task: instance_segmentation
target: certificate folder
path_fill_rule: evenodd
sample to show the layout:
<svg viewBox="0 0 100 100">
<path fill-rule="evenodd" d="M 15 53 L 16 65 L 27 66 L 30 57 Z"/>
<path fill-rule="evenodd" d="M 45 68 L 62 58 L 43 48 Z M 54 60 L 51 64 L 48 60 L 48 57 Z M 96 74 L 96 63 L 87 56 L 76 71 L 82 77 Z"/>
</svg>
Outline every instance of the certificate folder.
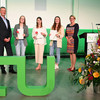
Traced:
<svg viewBox="0 0 100 100">
<path fill-rule="evenodd" d="M 16 31 L 20 32 L 16 35 L 18 35 L 18 39 L 24 39 L 23 35 L 24 33 L 24 29 L 19 29 Z"/>
<path fill-rule="evenodd" d="M 57 35 L 56 37 L 57 31 L 58 30 L 51 30 L 50 32 L 51 36 L 50 34 L 50 40 L 57 40 Z"/>
</svg>

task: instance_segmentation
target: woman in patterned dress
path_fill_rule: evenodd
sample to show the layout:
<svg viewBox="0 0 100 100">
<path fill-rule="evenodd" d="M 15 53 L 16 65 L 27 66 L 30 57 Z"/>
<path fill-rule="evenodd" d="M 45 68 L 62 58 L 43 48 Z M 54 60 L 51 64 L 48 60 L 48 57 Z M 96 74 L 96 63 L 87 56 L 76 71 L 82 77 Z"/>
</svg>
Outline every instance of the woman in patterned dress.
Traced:
<svg viewBox="0 0 100 100">
<path fill-rule="evenodd" d="M 67 25 L 66 30 L 65 37 L 66 35 L 67 43 L 67 53 L 71 54 L 70 55 L 71 65 L 71 67 L 66 70 L 72 71 L 75 70 L 76 56 L 77 51 L 78 47 L 78 36 L 77 36 L 79 29 L 79 25 L 76 23 L 75 22 L 76 19 L 75 16 L 71 15 L 69 18 L 70 20 L 70 24 Z"/>
</svg>

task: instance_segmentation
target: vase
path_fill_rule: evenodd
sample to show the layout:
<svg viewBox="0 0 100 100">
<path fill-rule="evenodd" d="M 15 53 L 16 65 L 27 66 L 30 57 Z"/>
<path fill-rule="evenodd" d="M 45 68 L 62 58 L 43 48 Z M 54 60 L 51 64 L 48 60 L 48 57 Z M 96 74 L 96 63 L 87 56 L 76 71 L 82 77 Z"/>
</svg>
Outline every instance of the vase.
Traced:
<svg viewBox="0 0 100 100">
<path fill-rule="evenodd" d="M 98 85 L 97 86 L 95 82 L 95 85 L 93 87 L 95 93 L 99 93 L 100 95 L 100 84 Z"/>
</svg>

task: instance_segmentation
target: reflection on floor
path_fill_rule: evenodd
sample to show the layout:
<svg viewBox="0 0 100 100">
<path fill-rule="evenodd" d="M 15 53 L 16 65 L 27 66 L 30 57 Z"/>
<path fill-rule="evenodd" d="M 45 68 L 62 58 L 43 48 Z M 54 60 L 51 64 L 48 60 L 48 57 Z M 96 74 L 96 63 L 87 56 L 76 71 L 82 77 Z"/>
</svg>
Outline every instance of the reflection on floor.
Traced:
<svg viewBox="0 0 100 100">
<path fill-rule="evenodd" d="M 72 80 L 71 82 L 72 76 L 72 72 L 69 72 L 66 70 L 69 66 L 70 68 L 70 59 L 68 58 L 61 58 L 60 66 L 59 64 L 60 69 L 55 71 L 55 79 L 56 77 L 55 84 L 55 90 L 54 88 L 53 92 L 46 96 L 40 97 L 29 97 L 25 96 L 22 94 L 20 92 L 17 87 L 17 76 L 12 74 L 7 73 L 6 75 L 2 75 L 0 72 L 0 86 L 7 86 L 7 96 L 5 97 L 0 97 L 0 100 L 14 100 L 12 99 L 17 100 L 98 100 L 100 99 L 100 95 L 98 94 L 94 94 L 93 91 L 92 84 L 91 87 L 86 90 L 83 91 L 79 93 L 76 93 L 76 92 L 80 87 L 77 85 L 73 85 Z M 44 85 L 46 82 L 46 57 L 44 60 L 44 64 L 42 66 L 42 70 L 40 71 L 35 71 L 35 69 L 37 65 L 38 64 L 36 64 L 34 59 L 27 59 L 26 62 L 26 83 L 29 85 Z M 84 63 L 84 58 L 77 58 L 76 67 L 77 68 L 81 66 L 81 63 Z M 6 66 L 6 70 L 8 71 L 8 66 Z M 15 68 L 16 70 L 16 67 Z"/>
</svg>

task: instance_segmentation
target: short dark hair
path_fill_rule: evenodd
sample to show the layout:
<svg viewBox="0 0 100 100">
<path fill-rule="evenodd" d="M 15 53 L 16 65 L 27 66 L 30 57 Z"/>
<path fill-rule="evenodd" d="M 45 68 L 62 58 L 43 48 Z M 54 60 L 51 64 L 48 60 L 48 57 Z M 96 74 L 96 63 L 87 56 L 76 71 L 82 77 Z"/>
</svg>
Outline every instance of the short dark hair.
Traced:
<svg viewBox="0 0 100 100">
<path fill-rule="evenodd" d="M 72 16 L 75 20 L 77 18 L 73 15 L 70 15 L 69 20 Z"/>
<path fill-rule="evenodd" d="M 0 11 L 2 8 L 7 9 L 5 7 L 0 7 Z"/>
</svg>

